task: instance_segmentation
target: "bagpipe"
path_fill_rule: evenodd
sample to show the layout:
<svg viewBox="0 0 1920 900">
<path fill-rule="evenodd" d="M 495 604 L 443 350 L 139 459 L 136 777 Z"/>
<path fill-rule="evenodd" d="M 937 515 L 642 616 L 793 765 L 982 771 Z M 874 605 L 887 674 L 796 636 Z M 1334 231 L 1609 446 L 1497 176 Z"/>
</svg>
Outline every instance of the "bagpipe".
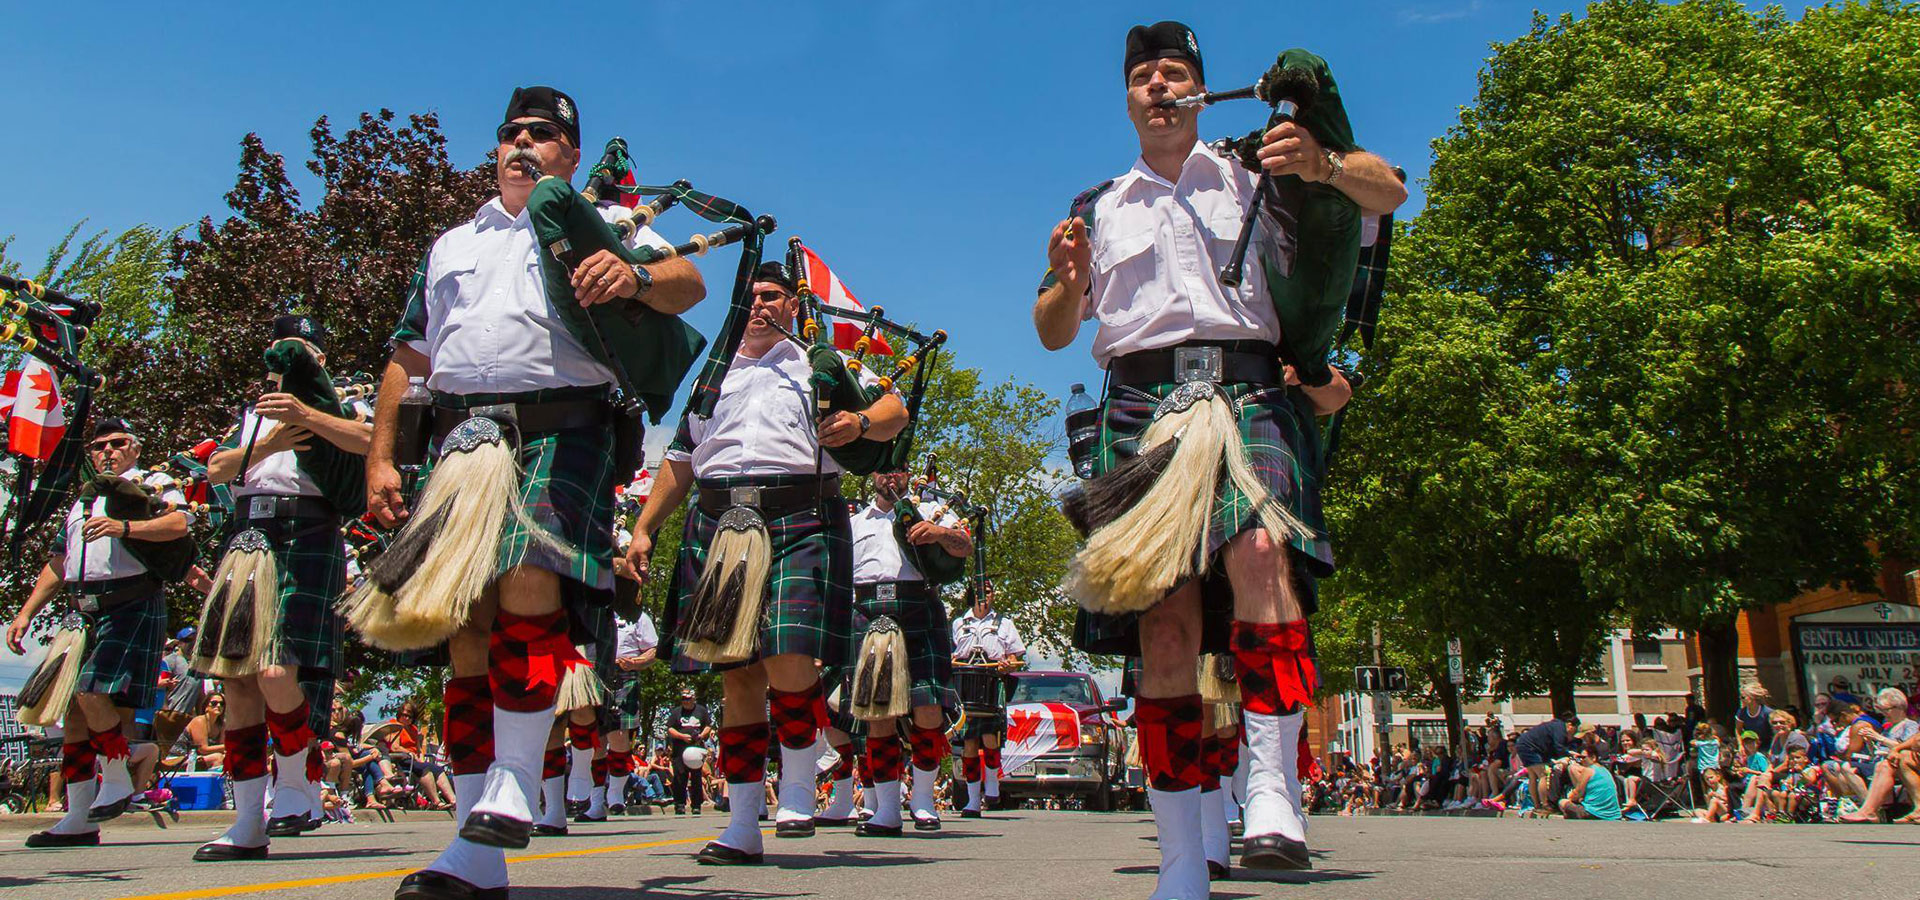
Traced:
<svg viewBox="0 0 1920 900">
<path fill-rule="evenodd" d="M 102 313 L 102 306 L 94 301 L 77 298 L 28 279 L 0 274 L 0 309 L 19 317 L 0 326 L 0 344 L 38 360 L 71 382 L 65 412 L 65 429 L 47 458 L 37 466 L 24 457 L 18 463 L 11 550 L 18 555 L 30 531 L 53 516 L 68 500 L 83 464 L 93 394 L 105 386 L 105 377 L 81 361 L 80 350 L 92 325 Z"/>
<path fill-rule="evenodd" d="M 862 437 L 840 447 L 824 449 L 843 468 L 856 475 L 867 475 L 890 466 L 904 466 L 910 457 L 914 429 L 929 377 L 948 334 L 942 329 L 928 334 L 886 318 L 882 306 L 859 310 L 829 305 L 813 292 L 807 280 L 803 243 L 797 236 L 789 241 L 788 268 L 796 281 L 800 303 L 800 335 L 787 335 L 805 351 L 813 371 L 810 379 L 817 421 L 837 412 L 862 412 L 910 376 L 912 385 L 903 394 L 909 425 L 892 439 L 880 441 Z M 842 319 L 862 329 L 850 352 L 843 356 L 834 343 L 831 319 Z M 882 339 L 891 350 L 897 341 L 910 349 L 887 358 L 871 353 Z M 872 384 L 863 384 L 859 375 L 870 369 L 877 376 Z"/>
<path fill-rule="evenodd" d="M 1063 589 L 1090 612 L 1115 614 L 1145 611 L 1209 565 L 1201 550 L 1207 544 L 1217 486 L 1225 479 L 1251 502 L 1262 526 L 1279 539 L 1313 532 L 1270 494 L 1255 472 L 1239 433 L 1235 407 L 1217 384 L 1202 380 L 1183 383 L 1162 399 L 1140 441 L 1138 454 L 1063 496 L 1063 512 L 1088 540 L 1071 563 Z M 1331 352 L 1346 313 L 1359 262 L 1363 217 L 1359 206 L 1336 187 L 1263 172 L 1256 155 L 1268 130 L 1293 121 L 1333 152 L 1357 149 L 1338 89 L 1324 60 L 1302 49 L 1287 49 L 1256 85 L 1234 91 L 1163 101 L 1162 106 L 1192 106 L 1241 97 L 1260 99 L 1272 109 L 1265 126 L 1243 137 L 1215 143 L 1215 151 L 1260 174 L 1232 252 L 1218 276 L 1223 286 L 1241 285 L 1248 253 L 1253 251 L 1281 329 L 1279 355 L 1305 386 L 1323 386 L 1332 380 Z"/>
<path fill-rule="evenodd" d="M 200 627 L 191 657 L 197 670 L 229 679 L 255 674 L 269 663 L 278 638 L 279 568 L 273 554 L 273 537 L 260 528 L 251 527 L 232 535 L 226 542 L 199 615 Z M 322 415 L 351 420 L 359 416 L 307 341 L 292 336 L 272 342 L 263 355 L 271 387 L 290 395 Z M 315 435 L 293 452 L 301 470 L 311 478 L 335 513 L 349 520 L 365 512 L 365 459 Z M 254 432 L 235 435 L 242 455 L 236 484 L 246 481 L 260 429 L 267 427 L 264 419 L 258 419 Z"/>
<path fill-rule="evenodd" d="M 924 473 L 911 483 L 907 492 L 895 506 L 895 536 L 901 546 L 909 551 L 916 568 L 930 585 L 937 587 L 956 582 L 967 574 L 968 558 L 955 556 L 935 544 L 917 545 L 910 543 L 907 536 L 915 524 L 925 520 L 936 524 L 950 513 L 964 521 L 968 530 L 978 541 L 990 511 L 986 506 L 972 502 L 964 491 L 942 489 L 938 484 L 937 455 L 929 452 Z M 939 504 L 930 514 L 921 515 L 920 504 Z M 985 560 L 977 542 L 974 562 L 980 565 Z"/>
</svg>

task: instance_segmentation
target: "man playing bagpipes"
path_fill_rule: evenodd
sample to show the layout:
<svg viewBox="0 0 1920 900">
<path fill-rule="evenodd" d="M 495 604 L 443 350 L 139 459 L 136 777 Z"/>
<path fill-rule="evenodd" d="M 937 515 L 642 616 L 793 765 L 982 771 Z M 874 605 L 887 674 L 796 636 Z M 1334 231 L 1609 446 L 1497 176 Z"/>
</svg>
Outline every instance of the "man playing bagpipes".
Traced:
<svg viewBox="0 0 1920 900">
<path fill-rule="evenodd" d="M 1305 868 L 1304 821 L 1292 789 L 1303 709 L 1316 685 L 1306 616 L 1313 610 L 1313 579 L 1332 572 L 1332 551 L 1318 521 L 1318 438 L 1311 415 L 1343 404 L 1349 388 L 1326 362 L 1357 264 L 1361 210 L 1393 210 L 1406 193 L 1385 162 L 1357 148 L 1325 62 L 1303 51 L 1289 51 L 1250 94 L 1274 105 L 1268 129 L 1250 136 L 1229 159 L 1200 141 L 1193 105 L 1206 100 L 1200 52 L 1190 28 L 1164 21 L 1129 31 L 1123 72 L 1141 156 L 1128 172 L 1081 195 L 1048 240 L 1049 271 L 1033 313 L 1038 334 L 1048 349 L 1067 347 L 1085 319 L 1098 322 L 1092 353 L 1109 374 L 1094 479 L 1068 502 L 1068 515 L 1090 538 L 1072 562 L 1065 588 L 1082 606 L 1075 645 L 1093 652 L 1141 655 L 1143 663 L 1137 721 L 1163 859 L 1154 899 L 1206 897 L 1200 789 L 1205 773 L 1197 658 L 1202 651 L 1234 653 L 1251 762 L 1242 863 L 1253 868 Z M 1256 230 L 1258 255 L 1243 273 L 1238 261 Z M 1287 386 L 1282 363 L 1300 372 L 1301 388 Z"/>
<path fill-rule="evenodd" d="M 344 657 L 343 624 L 333 606 L 347 587 L 342 519 L 359 516 L 365 503 L 363 461 L 372 428 L 336 391 L 326 371 L 325 331 L 309 316 L 277 316 L 266 358 L 272 390 L 244 408 L 239 424 L 207 461 L 209 485 L 229 485 L 234 507 L 225 520 L 224 550 L 201 612 L 201 627 L 189 661 L 196 673 L 221 679 L 226 700 L 226 772 L 234 792 L 235 824 L 194 853 L 197 861 L 252 860 L 267 857 L 269 838 L 295 836 L 316 827 L 325 814 L 317 799 L 324 766 L 317 737 L 327 733 L 334 680 Z M 272 815 L 265 806 L 271 777 Z"/>
<path fill-rule="evenodd" d="M 964 665 L 983 665 L 1003 672 L 1017 669 L 1024 665 L 1025 643 L 1012 619 L 992 609 L 995 592 L 992 582 L 981 576 L 967 586 L 967 610 L 951 623 L 953 662 Z M 998 804 L 1001 748 L 1004 740 L 1006 723 L 1003 716 L 970 716 L 964 729 L 961 774 L 967 786 L 968 801 L 961 811 L 962 818 L 979 818 L 984 807 Z"/>
<path fill-rule="evenodd" d="M 606 678 L 610 697 L 603 713 L 604 740 L 604 758 L 593 763 L 596 782 L 600 781 L 600 767 L 604 764 L 606 779 L 593 788 L 595 801 L 604 804 L 606 815 L 623 815 L 627 810 L 627 789 L 634 771 L 634 734 L 651 710 L 644 710 L 638 672 L 655 664 L 659 639 L 653 619 L 642 610 L 635 619 L 619 619 L 612 661 L 616 674 Z M 642 807 L 643 813 L 651 813 L 651 807 Z"/>
<path fill-rule="evenodd" d="M 67 792 L 67 813 L 57 824 L 27 838 L 26 847 L 96 846 L 100 841 L 98 824 L 125 813 L 136 791 L 129 765 L 131 753 L 125 729 L 136 711 L 158 707 L 167 627 L 164 583 L 182 578 L 193 560 L 186 499 L 171 477 L 138 469 L 142 445 L 123 419 L 100 418 L 87 449 L 96 476 L 83 484 L 53 541 L 51 556 L 7 633 L 8 648 L 20 655 L 31 620 L 65 587 L 73 588 L 70 610 L 43 661 L 21 689 L 19 717 L 24 724 L 63 726 L 62 772 Z"/>
<path fill-rule="evenodd" d="M 641 266 L 604 247 L 574 261 L 561 241 L 544 244 L 534 229 L 552 210 L 542 203 L 585 204 L 567 183 L 581 161 L 579 120 L 573 98 L 550 87 L 516 89 L 497 133 L 498 195 L 433 243 L 416 275 L 382 380 L 367 465 L 367 507 L 386 526 L 405 523 L 344 604 L 350 624 L 374 645 L 399 652 L 447 645 L 453 676 L 445 687 L 446 743 L 457 794 L 457 838 L 433 863 L 403 880 L 397 898 L 504 898 L 507 882 L 503 848 L 527 846 L 541 798 L 542 757 L 557 714 L 596 706 L 599 689 L 570 632 L 570 623 L 610 601 L 614 482 L 636 465 L 618 456 L 624 429 L 638 424 L 634 383 L 673 382 L 685 373 L 668 358 L 638 358 L 604 342 L 601 314 L 657 320 L 684 335 L 675 316 L 704 297 L 704 284 L 692 263 L 673 257 Z M 411 377 L 423 377 L 432 394 L 433 464 L 417 501 L 406 503 L 396 457 L 401 401 Z M 586 225 L 608 234 L 624 209 L 588 205 Z M 649 228 L 638 227 L 620 246 L 667 247 Z M 567 231 L 584 243 L 595 233 Z"/>
<path fill-rule="evenodd" d="M 680 669 L 705 664 L 723 671 L 724 708 L 719 761 L 729 787 L 730 825 L 696 857 L 707 865 L 759 864 L 763 858 L 758 820 L 766 801 L 762 785 L 771 736 L 777 734 L 781 749 L 776 834 L 804 838 L 814 832 L 816 744 L 828 714 L 815 661 L 845 661 L 851 626 L 852 558 L 847 504 L 839 497 L 842 468 L 833 453 L 860 440 L 889 441 L 909 423 L 904 403 L 888 392 L 862 409 L 836 409 L 817 421 L 813 363 L 790 335 L 800 306 L 796 283 L 779 263 L 764 263 L 753 276 L 751 316 L 736 354 L 724 374 L 711 416 L 685 415 L 636 524 L 628 559 L 636 572 L 647 573 L 654 533 L 697 484 L 661 627 L 664 645 Z M 865 371 L 862 385 L 878 381 Z"/>
<path fill-rule="evenodd" d="M 952 506 L 933 498 L 917 499 L 904 466 L 893 462 L 873 476 L 874 499 L 851 518 L 854 549 L 855 635 L 864 635 L 842 695 L 852 716 L 867 725 L 866 768 L 874 786 L 867 804 L 874 814 L 856 829 L 861 836 L 900 836 L 903 763 L 899 730 L 904 725 L 913 769 L 911 806 L 915 829 L 929 832 L 941 828 L 933 789 L 948 748 L 945 712 L 955 706 L 950 659 L 951 645 L 938 584 L 956 579 L 974 550 L 972 536 Z M 822 816 L 843 819 L 851 816 L 851 741 L 840 747 L 845 778 L 836 778 L 834 799 L 839 802 L 845 780 L 844 808 L 830 807 Z"/>
</svg>

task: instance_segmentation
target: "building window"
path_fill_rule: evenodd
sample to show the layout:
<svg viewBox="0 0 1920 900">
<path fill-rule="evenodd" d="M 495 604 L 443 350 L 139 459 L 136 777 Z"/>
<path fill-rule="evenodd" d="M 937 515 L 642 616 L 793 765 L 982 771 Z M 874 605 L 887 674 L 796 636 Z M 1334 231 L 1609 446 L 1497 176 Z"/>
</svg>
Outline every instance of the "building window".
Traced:
<svg viewBox="0 0 1920 900">
<path fill-rule="evenodd" d="M 1664 668 L 1663 643 L 1657 636 L 1635 636 L 1632 640 L 1632 665 L 1636 668 Z"/>
</svg>

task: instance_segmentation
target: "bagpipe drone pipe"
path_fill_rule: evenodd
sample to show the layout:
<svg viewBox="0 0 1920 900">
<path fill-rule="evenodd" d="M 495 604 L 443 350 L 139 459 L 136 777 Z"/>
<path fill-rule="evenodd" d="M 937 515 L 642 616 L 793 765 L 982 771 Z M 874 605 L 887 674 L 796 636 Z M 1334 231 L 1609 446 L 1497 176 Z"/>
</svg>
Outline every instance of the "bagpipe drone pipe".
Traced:
<svg viewBox="0 0 1920 900">
<path fill-rule="evenodd" d="M 881 306 L 860 310 L 825 304 L 807 283 L 802 241 L 796 237 L 789 241 L 788 269 L 797 282 L 800 305 L 800 336 L 794 339 L 806 353 L 813 372 L 810 381 L 815 400 L 816 421 L 836 412 L 861 412 L 911 376 L 913 381 L 903 396 L 909 423 L 896 437 L 883 441 L 861 437 L 845 445 L 825 449 L 841 467 L 856 475 L 867 475 L 890 465 L 903 466 L 911 457 L 914 428 L 929 376 L 948 334 L 941 329 L 928 334 L 887 319 Z M 830 317 L 860 325 L 861 333 L 845 356 L 834 344 Z M 890 348 L 898 341 L 909 350 L 889 357 L 869 355 L 878 337 L 885 337 Z M 863 384 L 858 375 L 869 368 L 877 376 L 873 384 Z"/>
<path fill-rule="evenodd" d="M 65 429 L 47 458 L 36 466 L 31 458 L 19 458 L 12 523 L 11 549 L 17 556 L 30 532 L 53 516 L 68 500 L 84 461 L 84 449 L 90 418 L 93 393 L 105 386 L 105 378 L 82 361 L 79 351 L 102 308 L 98 302 L 77 298 L 28 279 L 0 274 L 0 310 L 19 317 L 0 326 L 0 344 L 38 360 L 70 382 L 65 395 Z"/>
<path fill-rule="evenodd" d="M 949 513 L 965 521 L 976 542 L 976 563 L 983 559 L 980 527 L 988 514 L 987 508 L 972 502 L 964 491 L 947 490 L 938 486 L 937 456 L 929 452 L 924 473 L 912 482 L 906 494 L 895 506 L 895 536 L 900 545 L 910 550 L 915 567 L 929 584 L 937 587 L 959 581 L 967 572 L 968 558 L 953 555 L 937 544 L 911 544 L 907 537 L 913 526 L 922 521 L 937 523 Z M 919 507 L 927 502 L 939 504 L 931 513 L 923 515 Z"/>
</svg>

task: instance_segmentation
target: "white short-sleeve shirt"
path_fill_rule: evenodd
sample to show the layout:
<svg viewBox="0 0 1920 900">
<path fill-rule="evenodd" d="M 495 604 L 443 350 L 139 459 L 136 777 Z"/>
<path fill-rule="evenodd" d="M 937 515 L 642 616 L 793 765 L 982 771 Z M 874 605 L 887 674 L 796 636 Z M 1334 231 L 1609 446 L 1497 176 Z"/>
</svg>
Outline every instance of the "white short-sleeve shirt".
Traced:
<svg viewBox="0 0 1920 900">
<path fill-rule="evenodd" d="M 854 584 L 865 584 L 925 580 L 896 536 L 895 529 L 896 514 L 891 510 L 881 510 L 877 504 L 870 503 L 852 516 L 850 522 L 855 554 Z M 955 528 L 962 521 L 949 511 L 943 512 L 942 504 L 921 501 L 916 507 L 924 520 L 939 515 L 936 525 Z M 913 502 L 904 498 L 900 502 Z"/>
<path fill-rule="evenodd" d="M 665 452 L 665 460 L 691 463 L 696 479 L 742 476 L 828 474 L 841 473 L 841 467 L 819 447 L 814 419 L 814 402 L 810 382 L 812 365 L 792 342 L 782 340 L 758 358 L 738 353 L 725 374 L 712 417 L 688 417 L 684 423 L 690 451 L 678 441 Z M 857 375 L 862 385 L 874 385 L 879 379 L 866 367 Z"/>
<path fill-rule="evenodd" d="M 407 342 L 430 359 L 429 389 L 457 394 L 525 392 L 544 389 L 605 384 L 614 380 L 611 371 L 594 360 L 574 337 L 547 299 L 539 249 L 526 210 L 510 216 L 497 196 L 478 210 L 473 218 L 444 233 L 432 246 L 426 267 L 424 339 Z M 640 227 L 627 245 L 670 246 L 649 228 Z M 598 208 L 603 218 L 613 222 L 627 212 L 615 204 L 604 204 Z"/>
<path fill-rule="evenodd" d="M 319 487 L 299 465 L 295 451 L 285 450 L 270 454 L 252 453 L 245 477 L 233 485 L 233 496 L 242 497 L 260 494 L 307 496 L 323 496 Z M 279 423 L 258 415 L 251 407 L 243 415 L 240 431 L 242 448 L 267 436 Z M 361 400 L 349 403 L 350 411 L 369 420 L 372 413 Z M 315 435 L 309 440 L 320 441 L 325 439 Z"/>
<path fill-rule="evenodd" d="M 128 550 L 117 536 L 107 536 L 84 542 L 82 535 L 85 523 L 90 517 L 106 515 L 106 497 L 95 497 L 89 510 L 83 501 L 77 500 L 71 504 L 63 524 L 66 538 L 62 578 L 68 583 L 102 581 L 129 577 L 148 572 L 147 568 Z M 173 478 L 163 473 L 149 473 L 134 467 L 123 473 L 121 477 L 157 488 L 163 500 L 183 505 L 187 500 Z M 191 522 L 193 514 L 185 513 Z"/>
<path fill-rule="evenodd" d="M 952 633 L 955 658 L 966 658 L 977 649 L 984 653 L 988 660 L 997 661 L 1011 655 L 1026 653 L 1026 648 L 1012 620 L 997 611 L 990 611 L 986 617 L 975 617 L 970 609 L 952 623 Z"/>
<path fill-rule="evenodd" d="M 623 620 L 618 621 L 615 654 L 616 659 L 636 657 L 658 646 L 659 640 L 653 620 L 643 611 L 636 620 L 631 622 Z"/>
<path fill-rule="evenodd" d="M 1175 182 L 1168 182 L 1140 160 L 1095 200 L 1091 237 L 1092 279 L 1082 318 L 1098 322 L 1092 352 L 1103 368 L 1115 356 L 1197 340 L 1259 340 L 1277 343 L 1281 335 L 1278 318 L 1267 295 L 1262 267 L 1249 263 L 1240 286 L 1227 289 L 1217 279 L 1238 237 L 1246 206 L 1254 197 L 1256 175 L 1197 141 Z"/>
</svg>

